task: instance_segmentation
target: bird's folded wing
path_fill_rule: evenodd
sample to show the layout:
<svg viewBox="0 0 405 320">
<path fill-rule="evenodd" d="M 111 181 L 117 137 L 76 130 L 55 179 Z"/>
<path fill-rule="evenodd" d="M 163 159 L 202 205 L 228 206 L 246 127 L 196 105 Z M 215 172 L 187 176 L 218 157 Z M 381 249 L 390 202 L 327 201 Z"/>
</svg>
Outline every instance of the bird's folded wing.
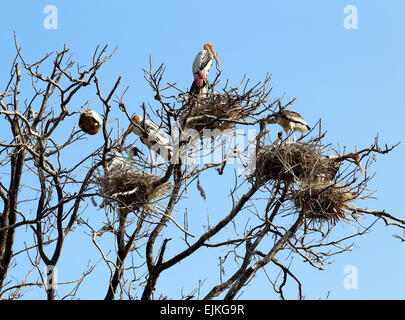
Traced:
<svg viewBox="0 0 405 320">
<path fill-rule="evenodd" d="M 305 126 L 308 126 L 307 122 L 306 122 L 300 114 L 294 111 L 289 111 L 287 112 L 283 112 L 281 115 L 286 119 L 289 121 L 295 122 L 301 124 Z"/>
<path fill-rule="evenodd" d="M 167 146 L 171 145 L 170 141 L 168 137 L 164 131 L 156 124 L 149 121 L 145 123 L 145 130 L 148 135 L 148 139 L 151 141 L 155 141 L 157 143 L 161 145 L 167 145 Z"/>
<path fill-rule="evenodd" d="M 212 62 L 212 59 L 209 53 L 207 52 L 209 51 L 204 51 L 199 69 L 201 70 L 205 69 L 210 62 Z M 209 70 L 208 68 L 207 73 Z"/>
</svg>

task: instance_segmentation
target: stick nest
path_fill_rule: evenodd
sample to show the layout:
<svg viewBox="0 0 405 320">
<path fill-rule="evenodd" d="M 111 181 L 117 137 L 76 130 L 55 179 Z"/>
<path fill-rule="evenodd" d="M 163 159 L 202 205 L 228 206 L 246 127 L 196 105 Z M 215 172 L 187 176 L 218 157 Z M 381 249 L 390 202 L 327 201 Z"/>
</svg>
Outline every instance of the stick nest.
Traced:
<svg viewBox="0 0 405 320">
<path fill-rule="evenodd" d="M 349 204 L 357 197 L 348 186 L 343 186 L 336 183 L 324 183 L 313 183 L 299 188 L 292 191 L 292 198 L 297 211 L 301 211 L 304 210 L 306 216 L 312 220 L 323 221 L 327 221 L 333 224 L 337 223 L 341 219 L 345 219 L 345 218 Z"/>
<path fill-rule="evenodd" d="M 108 206 L 115 210 L 115 209 L 119 209 L 124 213 L 128 213 L 142 208 L 146 211 L 155 211 L 155 205 L 158 199 L 162 198 L 168 194 L 172 187 L 171 183 L 167 182 L 155 187 L 152 184 L 160 178 L 158 176 L 142 172 L 137 172 L 130 170 L 114 170 L 109 172 L 106 176 L 97 179 L 101 194 L 104 196 L 104 206 Z"/>
<path fill-rule="evenodd" d="M 253 104 L 249 102 L 247 98 L 229 94 L 221 94 L 214 92 L 215 93 L 210 93 L 205 97 L 201 95 L 199 96 L 192 96 L 182 109 L 180 113 L 180 119 L 182 122 L 184 128 L 192 128 L 200 132 L 201 132 L 205 129 L 215 130 L 214 129 L 224 130 L 234 128 L 238 122 L 244 121 L 256 108 L 252 106 Z"/>
<path fill-rule="evenodd" d="M 255 177 L 263 183 L 269 180 L 277 180 L 292 181 L 296 178 L 309 181 L 317 180 L 318 181 L 333 177 L 337 169 L 337 163 L 322 156 L 322 146 L 312 143 L 280 143 L 276 141 L 257 154 Z"/>
</svg>

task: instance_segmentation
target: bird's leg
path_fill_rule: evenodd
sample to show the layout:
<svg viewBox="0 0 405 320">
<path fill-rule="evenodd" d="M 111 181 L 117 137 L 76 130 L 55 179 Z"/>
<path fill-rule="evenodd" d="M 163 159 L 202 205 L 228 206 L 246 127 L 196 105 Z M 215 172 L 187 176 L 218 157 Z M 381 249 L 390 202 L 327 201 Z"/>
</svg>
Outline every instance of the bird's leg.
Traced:
<svg viewBox="0 0 405 320">
<path fill-rule="evenodd" d="M 157 177 L 157 154 L 155 151 L 155 173 Z"/>
<path fill-rule="evenodd" d="M 296 138 L 293 130 L 292 134 L 293 136 L 293 141 L 296 142 Z"/>
<path fill-rule="evenodd" d="M 291 142 L 290 139 L 290 135 L 288 131 L 289 130 L 285 130 L 287 138 L 287 143 L 286 141 L 287 144 Z"/>
<path fill-rule="evenodd" d="M 149 151 L 149 157 L 152 165 L 150 169 L 151 174 L 153 174 L 153 159 L 151 150 L 149 149 L 148 153 Z"/>
</svg>

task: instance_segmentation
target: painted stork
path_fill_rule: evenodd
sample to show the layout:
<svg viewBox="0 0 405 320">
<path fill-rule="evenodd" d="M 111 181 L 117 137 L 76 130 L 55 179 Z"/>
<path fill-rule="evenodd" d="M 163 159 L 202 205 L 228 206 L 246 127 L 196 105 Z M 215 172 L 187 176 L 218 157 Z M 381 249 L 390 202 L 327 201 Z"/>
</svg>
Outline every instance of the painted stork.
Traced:
<svg viewBox="0 0 405 320">
<path fill-rule="evenodd" d="M 173 148 L 169 139 L 165 132 L 155 123 L 149 120 L 143 120 L 141 116 L 137 115 L 132 117 L 132 121 L 122 138 L 121 145 L 124 145 L 125 140 L 128 134 L 132 132 L 139 136 L 142 143 L 146 145 L 149 149 L 154 151 L 164 158 L 164 159 L 169 161 L 171 160 Z"/>
<path fill-rule="evenodd" d="M 356 152 L 352 152 L 341 156 L 337 155 L 327 156 L 327 158 L 333 161 L 341 163 L 340 162 L 348 158 L 352 159 L 355 162 L 359 169 L 361 173 L 362 176 L 364 173 L 360 160 L 360 155 Z"/>
<path fill-rule="evenodd" d="M 79 127 L 86 133 L 92 135 L 94 135 L 98 133 L 102 125 L 102 121 L 99 115 L 93 110 L 89 109 L 81 113 L 79 120 Z"/>
<path fill-rule="evenodd" d="M 190 89 L 190 93 L 199 94 L 204 94 L 208 92 L 208 82 L 207 77 L 213 63 L 213 59 L 215 59 L 217 65 L 220 66 L 218 59 L 211 43 L 207 43 L 200 52 L 196 56 L 192 66 L 192 70 L 194 78 L 194 80 Z"/>
<path fill-rule="evenodd" d="M 311 129 L 307 123 L 302 116 L 298 113 L 294 111 L 287 110 L 283 110 L 273 114 L 270 118 L 269 123 L 277 123 L 282 126 L 282 127 L 288 136 L 290 130 L 291 131 L 295 142 L 295 138 L 294 131 L 299 131 L 303 133 L 308 131 Z"/>
</svg>

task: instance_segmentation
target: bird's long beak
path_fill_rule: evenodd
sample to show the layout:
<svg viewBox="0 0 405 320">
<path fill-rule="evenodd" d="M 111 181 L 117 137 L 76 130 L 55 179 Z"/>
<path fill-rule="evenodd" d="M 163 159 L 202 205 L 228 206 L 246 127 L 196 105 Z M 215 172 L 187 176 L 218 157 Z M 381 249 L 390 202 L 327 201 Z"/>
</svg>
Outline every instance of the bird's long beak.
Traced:
<svg viewBox="0 0 405 320">
<path fill-rule="evenodd" d="M 211 47 L 208 46 L 208 50 L 210 51 L 214 58 L 219 69 L 220 65 L 220 64 L 215 52 L 214 51 Z"/>
<path fill-rule="evenodd" d="M 360 170 L 362 175 L 363 175 L 364 172 L 363 171 L 362 166 L 360 162 L 360 158 L 358 154 L 356 153 L 354 157 L 354 159 L 355 159 L 358 166 Z"/>
<path fill-rule="evenodd" d="M 133 125 L 132 123 L 131 123 L 125 132 L 122 138 L 121 145 L 123 146 L 125 142 L 125 140 L 127 136 L 131 131 L 132 133 Z"/>
<path fill-rule="evenodd" d="M 212 51 L 214 59 L 216 60 L 216 63 L 219 69 L 220 65 L 220 64 L 216 55 L 214 51 L 213 53 Z"/>
</svg>

